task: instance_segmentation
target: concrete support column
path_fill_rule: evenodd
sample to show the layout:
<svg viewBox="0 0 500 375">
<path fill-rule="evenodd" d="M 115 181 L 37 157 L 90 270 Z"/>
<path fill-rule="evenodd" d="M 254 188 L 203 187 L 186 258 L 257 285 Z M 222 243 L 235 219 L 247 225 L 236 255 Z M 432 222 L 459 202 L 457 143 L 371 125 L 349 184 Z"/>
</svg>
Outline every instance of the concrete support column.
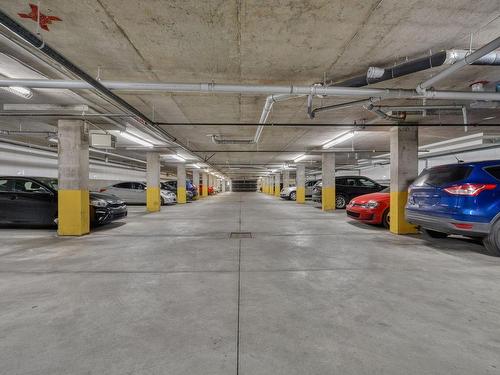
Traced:
<svg viewBox="0 0 500 375">
<path fill-rule="evenodd" d="M 269 178 L 265 177 L 262 179 L 263 189 L 262 187 L 262 192 L 266 194 L 268 193 L 268 179 Z"/>
<path fill-rule="evenodd" d="M 78 236 L 86 234 L 90 232 L 89 192 L 88 186 L 89 172 L 89 150 L 88 141 L 84 133 L 84 122 L 81 120 L 58 120 L 58 183 L 59 187 L 58 194 L 58 234 L 62 236 Z"/>
<path fill-rule="evenodd" d="M 222 179 L 221 182 L 221 189 L 222 193 L 225 193 L 226 191 L 226 183 L 225 179 Z"/>
<path fill-rule="evenodd" d="M 202 197 L 207 197 L 208 195 L 208 173 L 204 172 L 202 174 Z"/>
<path fill-rule="evenodd" d="M 335 210 L 336 206 L 335 201 L 336 196 L 335 191 L 335 154 L 331 152 L 332 153 L 323 153 L 322 156 L 322 211 L 331 211 Z"/>
<path fill-rule="evenodd" d="M 404 234 L 417 233 L 416 228 L 405 220 L 405 207 L 408 196 L 408 187 L 418 175 L 418 128 L 415 126 L 393 126 L 390 131 L 390 175 L 391 179 L 390 188 L 390 232 L 397 234 Z"/>
<path fill-rule="evenodd" d="M 279 172 L 275 174 L 274 179 L 274 195 L 277 197 L 281 196 L 280 195 L 280 174 Z"/>
<path fill-rule="evenodd" d="M 274 178 L 271 174 L 268 178 L 269 178 L 269 182 L 268 193 L 270 195 L 274 195 Z"/>
<path fill-rule="evenodd" d="M 289 183 L 290 177 L 290 175 L 289 170 L 284 170 L 283 173 L 283 188 L 286 188 L 290 186 L 290 181 Z"/>
<path fill-rule="evenodd" d="M 305 165 L 301 164 L 297 164 L 296 177 L 296 202 L 300 204 L 306 203 L 305 202 Z"/>
<path fill-rule="evenodd" d="M 199 171 L 196 169 L 197 170 L 193 170 L 193 180 L 192 182 L 193 184 L 196 188 L 198 192 L 197 196 L 194 196 L 193 199 L 198 199 L 201 192 L 199 191 L 200 179 Z"/>
<path fill-rule="evenodd" d="M 185 164 L 178 164 L 177 167 L 177 203 L 181 204 L 185 204 L 186 202 L 186 173 Z"/>
<path fill-rule="evenodd" d="M 151 212 L 155 212 L 160 211 L 161 204 L 160 187 L 160 154 L 157 152 L 147 152 L 147 174 L 146 178 L 147 180 L 147 184 L 146 201 L 147 211 Z"/>
</svg>

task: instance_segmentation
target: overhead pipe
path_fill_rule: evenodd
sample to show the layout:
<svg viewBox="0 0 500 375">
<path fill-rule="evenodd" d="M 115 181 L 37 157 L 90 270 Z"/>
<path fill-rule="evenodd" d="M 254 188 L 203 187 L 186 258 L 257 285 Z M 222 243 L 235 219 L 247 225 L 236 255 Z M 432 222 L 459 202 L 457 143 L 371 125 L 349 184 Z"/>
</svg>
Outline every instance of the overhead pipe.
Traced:
<svg viewBox="0 0 500 375">
<path fill-rule="evenodd" d="M 224 139 L 220 138 L 216 135 L 212 135 L 211 138 L 212 142 L 216 144 L 252 144 L 256 142 L 252 139 Z"/>
<path fill-rule="evenodd" d="M 419 95 L 415 90 L 401 89 L 388 89 L 345 87 L 329 87 L 282 85 L 257 85 L 202 83 L 194 84 L 172 83 L 148 83 L 105 81 L 99 82 L 111 90 L 121 90 L 125 89 L 136 91 L 157 91 L 174 93 L 191 92 L 203 93 L 240 94 L 258 95 L 269 94 L 286 94 L 298 96 L 315 95 L 326 96 L 365 97 L 372 97 L 378 99 L 423 99 L 464 100 L 473 101 L 477 100 L 500 101 L 500 93 L 490 92 L 448 91 L 427 90 Z M 61 80 L 5 79 L 0 79 L 0 87 L 5 87 L 11 85 L 17 85 L 32 88 L 70 89 L 72 90 L 93 88 L 85 81 Z"/>
<path fill-rule="evenodd" d="M 372 104 L 377 101 L 373 98 L 364 99 L 343 103 L 321 107 L 316 108 L 312 110 L 312 101 L 308 103 L 308 114 L 311 119 L 315 118 L 316 113 L 327 111 L 339 110 L 361 105 Z"/>
<path fill-rule="evenodd" d="M 372 104 L 369 105 L 364 107 L 369 111 L 370 111 L 375 114 L 381 118 L 386 120 L 398 122 L 403 121 L 406 119 L 406 114 L 404 113 L 399 114 L 395 116 L 394 115 L 390 115 L 379 109 Z"/>
<path fill-rule="evenodd" d="M 438 82 L 448 77 L 457 71 L 468 65 L 472 64 L 491 53 L 496 49 L 500 48 L 500 36 L 469 55 L 467 54 L 461 59 L 457 61 L 452 65 L 446 69 L 437 74 L 433 77 L 427 80 L 422 82 L 417 86 L 416 91 L 421 94 L 424 93 L 428 89 L 434 86 Z M 495 56 L 494 62 L 497 61 Z"/>
</svg>

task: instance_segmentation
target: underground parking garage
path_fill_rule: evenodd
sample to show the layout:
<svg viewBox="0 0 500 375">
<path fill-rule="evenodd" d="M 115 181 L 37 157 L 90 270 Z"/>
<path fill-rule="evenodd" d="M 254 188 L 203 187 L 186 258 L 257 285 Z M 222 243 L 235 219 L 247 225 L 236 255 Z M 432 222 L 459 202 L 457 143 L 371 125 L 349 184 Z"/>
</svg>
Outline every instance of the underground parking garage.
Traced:
<svg viewBox="0 0 500 375">
<path fill-rule="evenodd" d="M 500 5 L 497 0 L 397 1 L 236 1 L 36 1 L 2 0 L 0 12 L 0 374 L 500 374 Z"/>
</svg>

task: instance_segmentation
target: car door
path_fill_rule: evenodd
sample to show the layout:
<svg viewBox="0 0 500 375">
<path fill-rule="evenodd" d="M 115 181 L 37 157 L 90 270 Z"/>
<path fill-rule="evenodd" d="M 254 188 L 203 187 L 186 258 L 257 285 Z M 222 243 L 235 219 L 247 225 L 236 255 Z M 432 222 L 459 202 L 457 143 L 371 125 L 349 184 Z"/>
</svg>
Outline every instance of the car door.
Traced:
<svg viewBox="0 0 500 375">
<path fill-rule="evenodd" d="M 15 195 L 13 191 L 13 180 L 6 178 L 0 178 L 0 223 L 5 224 L 11 223 L 16 212 L 14 208 L 14 199 Z"/>
<path fill-rule="evenodd" d="M 132 183 L 128 182 L 124 182 L 113 185 L 111 188 L 104 190 L 108 193 L 115 195 L 127 203 L 134 203 L 133 200 L 134 197 L 132 193 L 131 194 L 132 188 Z"/>
<path fill-rule="evenodd" d="M 306 181 L 305 195 L 308 196 L 312 196 L 313 190 L 314 185 L 318 182 L 316 181 L 308 181 L 307 183 Z"/>
<path fill-rule="evenodd" d="M 47 188 L 38 182 L 30 179 L 16 178 L 13 184 L 13 197 L 11 200 L 16 212 L 14 218 L 14 222 L 22 224 L 50 225 L 54 223 L 57 208 L 57 202 L 55 198 L 55 194 Z"/>
<path fill-rule="evenodd" d="M 372 180 L 368 178 L 364 177 L 360 177 L 356 179 L 356 184 L 359 188 L 360 195 L 372 193 L 377 192 L 381 190 L 381 186 L 379 184 Z"/>
<path fill-rule="evenodd" d="M 132 190 L 134 195 L 134 199 L 135 203 L 145 204 L 147 199 L 146 192 L 146 184 L 136 182 L 136 183 L 131 184 L 133 185 L 133 189 Z"/>
</svg>

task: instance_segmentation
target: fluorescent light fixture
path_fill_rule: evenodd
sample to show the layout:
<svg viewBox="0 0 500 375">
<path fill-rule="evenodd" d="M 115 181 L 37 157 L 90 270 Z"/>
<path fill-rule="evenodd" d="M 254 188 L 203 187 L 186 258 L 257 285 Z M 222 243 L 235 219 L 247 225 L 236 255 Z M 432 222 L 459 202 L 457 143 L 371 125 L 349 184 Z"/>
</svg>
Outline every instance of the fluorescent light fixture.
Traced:
<svg viewBox="0 0 500 375">
<path fill-rule="evenodd" d="M 31 99 L 33 95 L 33 92 L 29 89 L 24 87 L 16 86 L 11 86 L 7 87 L 4 87 L 3 89 L 13 94 L 23 98 L 26 99 Z"/>
<path fill-rule="evenodd" d="M 48 138 L 48 141 L 54 143 L 58 143 L 58 138 L 56 136 L 52 136 Z"/>
<path fill-rule="evenodd" d="M 327 149 L 332 147 L 336 145 L 344 142 L 354 137 L 355 133 L 354 131 L 349 131 L 340 135 L 332 140 L 328 142 L 322 146 L 323 149 Z"/>
<path fill-rule="evenodd" d="M 174 155 L 168 155 L 171 157 L 177 160 L 182 161 L 186 161 L 186 159 L 181 156 L 177 154 L 172 154 Z"/>
<path fill-rule="evenodd" d="M 193 167 L 197 168 L 195 169 L 200 169 L 201 167 L 197 164 L 193 164 Z"/>
<path fill-rule="evenodd" d="M 485 120 L 486 121 L 495 119 L 497 117 L 493 116 L 489 116 L 491 117 L 487 117 L 482 120 Z"/>
<path fill-rule="evenodd" d="M 294 159 L 294 163 L 296 163 L 306 158 L 308 156 L 305 154 L 303 154 L 299 156 Z"/>
<path fill-rule="evenodd" d="M 124 137 L 126 139 L 141 145 L 143 146 L 152 148 L 153 146 L 153 144 L 132 134 L 125 131 L 126 132 L 121 131 L 123 132 L 120 132 L 120 136 Z"/>
</svg>

